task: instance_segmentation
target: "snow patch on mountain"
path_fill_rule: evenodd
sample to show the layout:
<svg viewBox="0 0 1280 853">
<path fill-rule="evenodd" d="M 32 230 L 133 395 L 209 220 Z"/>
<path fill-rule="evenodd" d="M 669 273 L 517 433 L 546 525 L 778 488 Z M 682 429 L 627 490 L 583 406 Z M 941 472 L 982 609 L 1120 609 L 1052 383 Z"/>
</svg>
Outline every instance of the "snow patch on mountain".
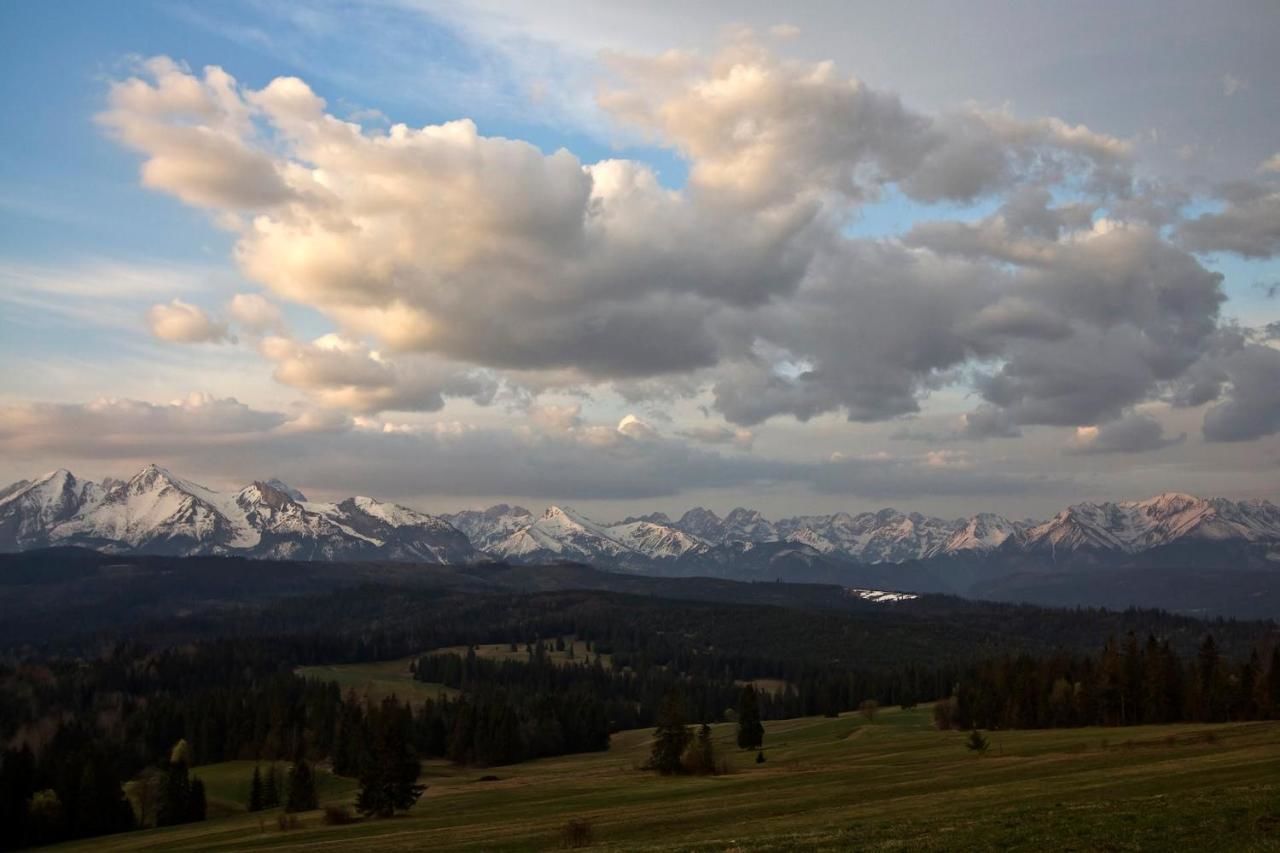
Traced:
<svg viewBox="0 0 1280 853">
<path fill-rule="evenodd" d="M 847 588 L 845 593 L 860 599 L 877 603 L 891 603 L 918 599 L 918 595 L 908 593 L 854 588 Z"/>
</svg>

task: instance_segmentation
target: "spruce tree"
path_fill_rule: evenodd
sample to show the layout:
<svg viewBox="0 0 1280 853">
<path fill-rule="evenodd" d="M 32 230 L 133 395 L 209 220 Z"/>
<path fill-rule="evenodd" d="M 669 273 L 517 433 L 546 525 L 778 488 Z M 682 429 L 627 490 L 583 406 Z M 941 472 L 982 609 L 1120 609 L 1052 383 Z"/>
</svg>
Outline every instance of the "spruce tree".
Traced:
<svg viewBox="0 0 1280 853">
<path fill-rule="evenodd" d="M 970 734 L 966 742 L 966 746 L 970 751 L 980 755 L 985 753 L 989 746 L 988 739 L 976 728 L 971 730 Z"/>
<path fill-rule="evenodd" d="M 264 795 L 262 775 L 259 766 L 255 766 L 253 772 L 251 781 L 248 808 L 249 812 L 255 812 L 263 810 L 264 806 Z"/>
<path fill-rule="evenodd" d="M 313 769 L 306 760 L 301 749 L 298 754 L 289 771 L 287 786 L 287 794 L 285 806 L 285 811 L 290 813 L 308 811 L 318 808 L 318 800 Z"/>
<path fill-rule="evenodd" d="M 396 811 L 403 811 L 412 807 L 426 788 L 416 782 L 420 769 L 420 764 L 412 746 L 410 730 L 412 719 L 409 711 L 399 706 L 394 697 L 388 697 L 369 715 L 370 735 L 370 750 L 360 774 L 360 789 L 357 799 L 357 809 L 366 816 L 389 817 Z"/>
<path fill-rule="evenodd" d="M 705 721 L 700 727 L 695 747 L 698 756 L 699 772 L 706 774 L 714 774 L 716 770 L 716 759 L 710 726 Z"/>
<path fill-rule="evenodd" d="M 357 777 L 360 772 L 360 766 L 364 751 L 365 722 L 362 707 L 354 691 L 349 691 L 341 707 L 333 752 L 333 772 L 340 776 Z"/>
<path fill-rule="evenodd" d="M 263 793 L 263 807 L 267 809 L 276 807 L 280 805 L 279 789 L 279 781 L 276 766 L 271 764 L 268 770 L 265 781 Z"/>
<path fill-rule="evenodd" d="M 198 777 L 193 777 L 190 782 L 186 818 L 186 822 L 197 822 L 206 820 L 207 804 L 204 782 Z"/>
<path fill-rule="evenodd" d="M 74 835 L 85 837 L 108 834 L 132 829 L 135 823 L 133 810 L 126 797 L 119 780 L 111 770 L 109 764 L 99 755 L 91 754 L 86 757 L 76 794 L 76 805 L 73 811 L 75 820 Z M 0 791 L 5 786 L 0 781 Z"/>
<path fill-rule="evenodd" d="M 738 727 L 737 742 L 740 749 L 759 749 L 763 742 L 764 731 L 760 718 L 757 694 L 753 685 L 746 685 L 741 692 L 738 713 Z"/>
<path fill-rule="evenodd" d="M 1221 703 L 1219 693 L 1219 657 L 1216 645 L 1212 635 L 1207 635 L 1199 650 L 1196 668 L 1198 699 L 1198 719 L 1202 722 L 1214 722 L 1219 720 Z"/>
<path fill-rule="evenodd" d="M 1280 643 L 1272 651 L 1266 682 L 1264 703 L 1268 713 L 1273 719 L 1280 718 Z"/>
<path fill-rule="evenodd" d="M 687 729 L 683 702 L 678 692 L 673 689 L 667 694 L 658 710 L 650 761 L 651 767 L 664 775 L 678 773 L 683 769 L 682 758 L 691 738 Z"/>
</svg>

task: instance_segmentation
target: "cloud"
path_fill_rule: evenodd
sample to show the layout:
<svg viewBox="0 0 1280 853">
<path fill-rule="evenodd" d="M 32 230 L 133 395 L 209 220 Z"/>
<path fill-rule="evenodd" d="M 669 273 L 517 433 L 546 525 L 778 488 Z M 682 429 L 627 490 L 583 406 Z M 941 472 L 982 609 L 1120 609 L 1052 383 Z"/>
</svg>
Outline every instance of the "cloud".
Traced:
<svg viewBox="0 0 1280 853">
<path fill-rule="evenodd" d="M 79 330 L 90 328 L 108 328 L 132 334 L 137 332 L 139 314 L 156 299 L 199 290 L 212 271 L 202 268 L 159 263 L 133 264 L 107 259 L 92 259 L 65 266 L 0 262 L 0 302 L 5 303 L 11 316 L 20 311 L 28 311 L 59 320 Z"/>
<path fill-rule="evenodd" d="M 659 143 L 678 149 L 690 163 L 690 182 L 697 190 L 740 203 L 766 207 L 836 196 L 856 202 L 873 195 L 884 183 L 897 182 L 909 196 L 923 200 L 968 199 L 1008 186 L 1015 177 L 1057 175 L 1076 170 L 1092 178 L 1113 170 L 1129 155 L 1126 142 L 1052 118 L 1023 122 L 1007 114 L 969 110 L 934 118 L 905 108 L 897 97 L 841 74 L 831 62 L 813 63 L 779 59 L 745 32 L 738 35 L 710 60 L 672 50 L 654 57 L 609 54 L 606 58 L 619 83 L 602 91 L 599 104 L 617 119 Z"/>
<path fill-rule="evenodd" d="M 990 438 L 1010 438 L 1022 436 L 1022 431 L 1008 411 L 989 404 L 985 404 L 961 416 L 961 426 L 958 436 L 965 439 L 980 441 Z"/>
<path fill-rule="evenodd" d="M 266 337 L 259 346 L 263 355 L 275 364 L 274 376 L 277 381 L 306 392 L 322 405 L 366 414 L 389 410 L 431 412 L 443 408 L 446 397 L 466 397 L 482 404 L 489 404 L 497 390 L 498 382 L 493 376 L 483 371 L 456 367 L 436 359 L 410 356 L 395 360 L 389 359 L 362 343 L 334 334 L 327 334 L 308 343 L 277 336 Z"/>
<path fill-rule="evenodd" d="M 937 443 L 942 441 L 953 440 L 956 436 L 940 431 L 909 426 L 902 426 L 889 434 L 888 439 L 892 441 L 902 441 L 931 443 Z"/>
<path fill-rule="evenodd" d="M 723 425 L 696 426 L 680 431 L 679 435 L 705 444 L 722 445 L 729 445 L 742 449 L 749 449 L 753 446 L 755 436 L 751 430 L 743 428 L 733 428 Z"/>
<path fill-rule="evenodd" d="M 436 410 L 450 394 L 484 401 L 498 382 L 567 390 L 609 384 L 630 400 L 709 392 L 716 412 L 741 429 L 781 415 L 806 420 L 833 410 L 856 422 L 915 414 L 929 393 L 971 380 L 983 402 L 963 431 L 971 437 L 1017 434 L 1023 424 L 1079 425 L 1108 421 L 1156 395 L 1202 357 L 1218 322 L 1222 279 L 1162 235 L 1170 193 L 1132 178 L 1130 142 L 1051 117 L 1025 119 L 976 107 L 928 115 L 825 64 L 781 59 L 741 32 L 715 54 L 609 55 L 613 78 L 599 100 L 613 120 L 687 160 L 688 186 L 671 190 L 643 163 L 619 159 L 585 164 L 565 149 L 549 153 L 520 140 L 483 136 L 468 119 L 421 127 L 365 127 L 336 117 L 304 81 L 288 76 L 251 90 L 214 67 L 197 76 L 168 60 L 154 60 L 111 90 L 106 124 L 150 163 L 172 161 L 154 185 L 239 222 L 235 255 L 243 273 L 279 298 L 314 307 L 341 329 L 325 343 L 263 342 L 278 379 L 329 406 L 366 414 L 385 409 Z M 998 212 L 975 222 L 923 223 L 899 240 L 861 240 L 846 232 L 859 207 L 891 187 L 921 201 L 998 198 Z M 240 187 L 235 163 L 246 155 L 270 165 L 259 195 Z"/>
<path fill-rule="evenodd" d="M 1225 205 L 1220 212 L 1202 214 L 1196 218 L 1182 223 L 1177 232 L 1181 242 L 1194 252 L 1228 252 L 1251 258 L 1268 258 L 1280 253 L 1280 183 L 1273 177 L 1265 180 L 1233 182 L 1220 187 L 1217 196 Z"/>
<path fill-rule="evenodd" d="M 1185 440 L 1185 432 L 1173 438 L 1165 436 L 1162 424 L 1148 414 L 1133 412 L 1115 421 L 1098 426 L 1078 427 L 1072 443 L 1063 451 L 1069 454 L 1082 455 L 1147 452 L 1179 444 Z"/>
<path fill-rule="evenodd" d="M 152 334 L 163 340 L 182 343 L 214 343 L 233 341 L 226 323 L 212 318 L 199 307 L 175 298 L 171 302 L 153 305 L 147 312 L 146 319 Z"/>
<path fill-rule="evenodd" d="M 1223 361 L 1222 367 L 1229 383 L 1222 401 L 1209 408 L 1205 413 L 1203 429 L 1206 440 L 1217 442 L 1231 442 L 1246 441 L 1280 433 L 1280 351 L 1268 346 L 1250 345 Z"/>
<path fill-rule="evenodd" d="M 917 224 L 902 238 L 908 245 L 927 248 L 942 253 L 974 258 L 985 258 L 1028 266 L 1052 265 L 1059 247 L 1059 240 L 1065 235 L 1074 235 L 1093 227 L 1094 204 L 1078 203 L 1051 206 L 1052 195 L 1046 188 L 1037 186 L 1020 187 L 1012 192 L 996 214 L 975 222 L 923 222 Z"/>
<path fill-rule="evenodd" d="M 232 398 L 215 398 L 206 394 L 195 394 L 163 404 L 106 397 L 84 404 L 18 403 L 0 405 L 0 448 L 13 453 L 51 452 L 81 458 L 107 458 L 143 456 L 169 452 L 198 453 L 201 445 L 210 449 L 254 439 L 286 425 L 289 419 L 284 414 L 254 410 Z"/>
<path fill-rule="evenodd" d="M 984 402 L 1003 411 L 1009 423 L 1072 425 L 1103 420 L 1156 393 L 1161 383 L 1176 377 L 1202 354 L 1215 328 L 1222 297 L 1219 274 L 1208 271 L 1190 255 L 1168 244 L 1149 225 L 1104 225 L 1045 247 L 1045 263 L 1013 268 L 937 251 L 918 252 L 895 244 L 848 241 L 815 262 L 804 288 L 777 309 L 755 319 L 751 332 L 784 356 L 762 354 L 758 345 L 739 362 L 719 369 L 713 389 L 717 407 L 730 421 L 748 426 L 785 412 L 804 420 L 840 407 L 851 420 L 879 420 L 918 412 L 922 395 L 957 380 L 967 367 Z M 779 369 L 783 362 L 806 366 L 798 372 Z"/>
<path fill-rule="evenodd" d="M 568 433 L 584 425 L 584 421 L 582 417 L 582 408 L 580 404 L 558 405 L 544 403 L 530 406 L 526 413 L 528 421 L 541 429 L 554 433 Z"/>
<path fill-rule="evenodd" d="M 254 334 L 280 333 L 283 329 L 283 318 L 279 307 L 259 294 L 245 293 L 236 293 L 228 304 L 228 311 L 233 320 L 243 329 Z"/>
<path fill-rule="evenodd" d="M 112 84 L 108 95 L 109 108 L 96 119 L 124 144 L 147 155 L 140 177 L 146 187 L 171 193 L 191 205 L 213 209 L 254 209 L 274 205 L 290 199 L 291 193 L 271 156 L 251 144 L 252 126 L 248 108 L 236 90 L 236 81 L 221 69 L 210 65 L 199 79 L 168 57 L 155 57 L 144 61 L 138 71 L 149 79 L 135 77 Z"/>
<path fill-rule="evenodd" d="M 621 434 L 638 441 L 649 441 L 659 438 L 659 433 L 648 423 L 634 414 L 627 414 L 618 422 L 617 431 Z"/>
<path fill-rule="evenodd" d="M 289 414 L 256 410 L 234 400 L 195 395 L 165 405 L 131 400 L 103 400 L 85 404 L 0 404 L 0 451 L 32 457 L 48 453 L 64 464 L 74 460 L 162 461 L 203 479 L 225 480 L 230 470 L 248 479 L 266 470 L 319 491 L 464 498 L 472 496 L 522 496 L 554 499 L 636 499 L 675 495 L 692 489 L 739 489 L 766 484 L 794 484 L 825 494 L 891 497 L 937 494 L 1010 494 L 1056 488 L 1057 480 L 988 471 L 969 464 L 938 464 L 939 456 L 798 461 L 758 458 L 748 454 L 727 455 L 653 433 L 583 423 L 564 433 L 480 428 L 455 423 L 408 425 L 370 418 L 348 419 L 321 410 Z"/>
<path fill-rule="evenodd" d="M 1205 412 L 1203 423 L 1203 437 L 1209 442 L 1242 442 L 1280 433 L 1280 350 L 1268 344 L 1274 334 L 1271 326 L 1258 329 L 1226 325 L 1215 335 L 1209 352 L 1172 385 L 1171 401 L 1177 406 L 1190 407 L 1212 404 Z"/>
<path fill-rule="evenodd" d="M 1066 481 L 1049 476 L 1016 474 L 986 469 L 968 463 L 965 457 L 946 451 L 934 451 L 921 458 L 885 456 L 835 459 L 815 470 L 812 486 L 817 493 L 832 495 L 857 495 L 875 499 L 899 499 L 924 495 L 953 496 L 1046 494 L 1066 488 Z"/>
</svg>

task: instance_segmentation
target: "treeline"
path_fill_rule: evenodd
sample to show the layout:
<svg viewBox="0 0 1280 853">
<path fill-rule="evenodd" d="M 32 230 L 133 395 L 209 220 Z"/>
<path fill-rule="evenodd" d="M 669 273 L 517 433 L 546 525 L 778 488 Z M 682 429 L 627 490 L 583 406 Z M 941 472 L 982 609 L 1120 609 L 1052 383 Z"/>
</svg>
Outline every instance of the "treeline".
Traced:
<svg viewBox="0 0 1280 853">
<path fill-rule="evenodd" d="M 578 720 L 577 713 L 589 713 L 591 733 L 584 739 L 566 736 L 564 752 L 596 750 L 602 717 L 606 732 L 653 726 L 666 696 L 677 690 L 685 710 L 696 723 L 728 720 L 740 698 L 743 683 L 764 679 L 778 681 L 780 690 L 759 692 L 759 713 L 763 720 L 838 714 L 871 699 L 882 705 L 909 705 L 946 695 L 960 674 L 959 668 L 906 666 L 891 670 L 875 670 L 748 657 L 708 648 L 662 652 L 647 638 L 638 638 L 637 648 L 617 649 L 597 640 L 584 641 L 594 655 L 590 660 L 551 660 L 548 645 L 565 646 L 564 638 L 509 645 L 514 652 L 523 651 L 525 659 L 484 659 L 471 649 L 465 654 L 434 654 L 419 658 L 414 665 L 416 679 L 461 690 L 466 698 L 433 706 L 447 732 L 453 733 L 450 714 L 469 706 L 484 707 L 483 719 L 529 721 L 531 708 L 553 709 L 570 696 L 583 711 L 558 712 L 559 719 Z M 468 750 L 453 750 L 447 745 L 442 754 L 433 747 L 428 754 L 452 757 L 470 754 Z M 611 655 L 611 667 L 602 666 L 601 655 Z M 534 748 L 526 755 L 556 754 Z M 567 731 L 584 729 L 570 725 Z"/>
<path fill-rule="evenodd" d="M 966 729 L 1039 728 L 1100 725 L 1119 726 L 1181 722 L 1215 722 L 1280 719 L 1280 643 L 1263 655 L 1257 649 L 1244 661 L 1234 661 L 1221 655 L 1213 636 L 1206 636 L 1193 658 L 1182 659 L 1167 642 L 1150 635 L 1142 642 L 1131 632 L 1122 640 L 1110 639 L 1098 656 L 1008 657 L 974 666 L 958 683 L 951 697 L 935 705 L 935 718 L 940 726 Z"/>
<path fill-rule="evenodd" d="M 865 669 L 897 668 L 907 664 L 961 666 L 1003 654 L 1047 654 L 1059 650 L 1089 654 L 1106 635 L 1149 632 L 1169 641 L 1180 654 L 1192 654 L 1207 630 L 1213 633 L 1225 655 L 1245 657 L 1259 635 L 1275 624 L 1226 620 L 1209 622 L 1153 610 L 1047 609 L 1040 607 L 931 598 L 892 607 L 877 606 L 855 612 L 757 604 L 675 600 L 602 591 L 567 591 L 526 594 L 422 589 L 373 584 L 284 600 L 212 614 L 148 622 L 128 634 L 171 646 L 235 636 L 274 643 L 287 639 L 300 664 L 396 659 L 439 647 L 496 642 L 526 643 L 534 638 L 574 635 L 596 639 L 602 648 L 656 658 L 711 647 L 762 661 L 856 666 Z M 75 649 L 87 655 L 115 642 L 115 634 L 83 636 Z"/>
<path fill-rule="evenodd" d="M 0 751 L 0 849 L 12 849 L 126 831 L 135 827 L 134 810 L 126 799 L 121 783 L 127 766 L 110 744 L 101 741 L 96 730 L 76 720 L 59 727 L 37 754 L 28 746 Z"/>
</svg>

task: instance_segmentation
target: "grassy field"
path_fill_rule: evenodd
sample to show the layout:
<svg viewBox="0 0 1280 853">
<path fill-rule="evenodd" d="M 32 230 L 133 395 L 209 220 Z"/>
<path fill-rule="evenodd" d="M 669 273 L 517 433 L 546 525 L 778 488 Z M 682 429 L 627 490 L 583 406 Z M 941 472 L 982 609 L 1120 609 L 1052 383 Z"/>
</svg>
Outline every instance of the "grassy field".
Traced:
<svg viewBox="0 0 1280 853">
<path fill-rule="evenodd" d="M 252 775 L 255 765 L 261 768 L 264 778 L 272 762 L 233 761 L 194 768 L 192 775 L 200 778 L 206 786 L 206 795 L 211 809 L 216 805 L 219 810 L 229 813 L 246 812 Z M 355 780 L 333 775 L 322 768 L 317 768 L 316 785 L 319 798 L 323 801 L 340 801 L 354 797 L 357 787 Z M 276 762 L 275 766 L 281 786 L 280 795 L 284 796 L 283 784 L 289 765 L 283 762 Z"/>
<path fill-rule="evenodd" d="M 352 689 L 359 695 L 375 702 L 389 695 L 396 695 L 399 699 L 416 703 L 445 696 L 454 697 L 457 691 L 443 685 L 415 681 L 409 666 L 416 657 L 369 663 L 310 666 L 297 668 L 296 673 L 299 677 L 337 682 L 344 693 Z M 476 657 L 487 659 L 528 661 L 528 655 L 523 644 L 514 653 L 508 644 L 483 644 L 476 647 Z M 547 644 L 548 659 L 563 664 L 593 661 L 598 657 L 588 651 L 584 641 L 574 640 L 572 658 L 567 646 L 564 651 L 554 651 L 554 641 Z M 466 645 L 436 649 L 426 654 L 440 654 L 451 653 L 465 656 L 468 650 Z M 602 663 L 607 668 L 613 666 L 609 655 L 598 655 Z"/>
<path fill-rule="evenodd" d="M 554 639 L 544 642 L 547 656 L 552 662 L 564 665 L 572 663 L 594 662 L 598 656 L 604 668 L 612 668 L 612 660 L 610 655 L 604 654 L 597 655 L 589 651 L 585 642 L 576 638 L 562 651 L 557 651 L 554 646 Z M 510 644 L 480 644 L 474 647 L 477 658 L 496 660 L 513 660 L 525 662 L 530 659 L 524 644 L 517 644 L 516 650 L 512 651 Z M 469 648 L 465 645 L 440 648 L 433 650 L 428 654 L 456 654 L 465 657 Z M 570 644 L 572 648 L 572 657 L 570 653 Z"/>
<path fill-rule="evenodd" d="M 395 695 L 402 701 L 420 703 L 428 699 L 436 700 L 441 696 L 454 696 L 458 692 L 444 685 L 415 681 L 409 666 L 417 657 L 390 661 L 353 664 L 312 666 L 297 668 L 296 675 L 305 678 L 337 682 L 344 693 L 351 690 L 375 703 L 388 695 Z"/>
<path fill-rule="evenodd" d="M 265 779 L 273 762 L 230 761 L 222 763 L 200 766 L 193 769 L 192 776 L 200 779 L 206 787 L 207 813 L 211 819 L 246 813 L 253 771 L 256 765 Z M 356 780 L 335 776 L 323 768 L 316 768 L 316 785 L 319 798 L 325 802 L 342 801 L 353 797 L 358 787 Z M 136 780 L 126 784 L 125 789 L 137 812 L 139 808 L 139 782 Z M 281 794 L 285 796 L 283 784 L 290 765 L 284 762 L 274 762 Z M 263 813 L 273 819 L 275 811 Z"/>
<path fill-rule="evenodd" d="M 764 765 L 732 748 L 733 726 L 715 726 L 716 741 L 735 767 L 729 775 L 709 778 L 660 778 L 637 769 L 647 754 L 650 731 L 621 732 L 607 753 L 549 759 L 508 767 L 462 771 L 434 761 L 423 767 L 429 791 L 406 817 L 326 827 L 317 812 L 301 816 L 302 827 L 285 833 L 249 814 L 82 843 L 82 850 L 232 850 L 381 851 L 438 850 L 513 851 L 555 849 L 567 819 L 588 820 L 598 850 L 707 851 L 745 850 L 1006 851 L 1280 851 L 1280 723 L 1260 723 L 992 733 L 990 753 L 977 757 L 964 748 L 965 733 L 934 731 L 927 707 L 909 711 L 885 710 L 871 723 L 855 714 L 767 723 Z M 351 789 L 325 788 L 325 800 L 350 801 Z M 243 775 L 252 765 L 240 765 L 228 778 Z M 491 773 L 498 781 L 478 781 Z"/>
</svg>

